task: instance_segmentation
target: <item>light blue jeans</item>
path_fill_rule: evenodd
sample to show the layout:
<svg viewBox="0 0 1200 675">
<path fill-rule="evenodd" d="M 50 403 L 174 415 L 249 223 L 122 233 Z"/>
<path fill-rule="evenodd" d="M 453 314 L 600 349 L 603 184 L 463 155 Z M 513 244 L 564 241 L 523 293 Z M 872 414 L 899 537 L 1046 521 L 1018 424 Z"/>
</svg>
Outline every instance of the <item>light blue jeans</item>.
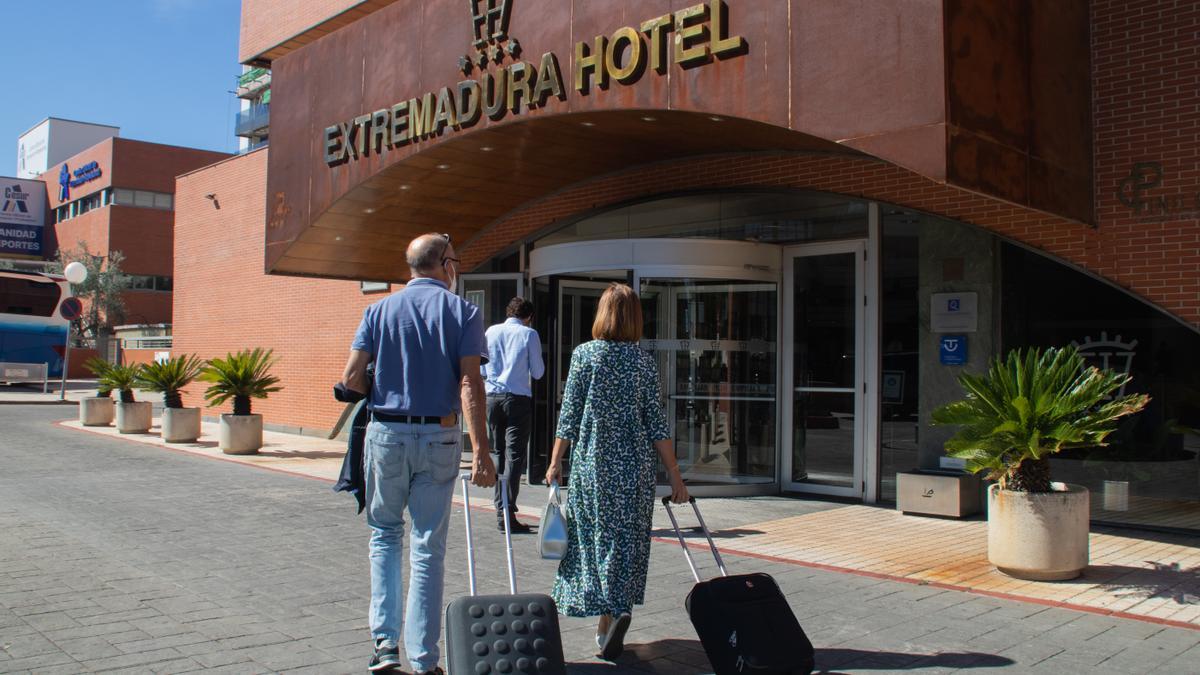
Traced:
<svg viewBox="0 0 1200 675">
<path fill-rule="evenodd" d="M 369 547 L 371 574 L 371 596 L 369 620 L 373 637 L 399 643 L 400 629 L 403 623 L 405 652 L 415 672 L 431 670 L 438 665 L 443 600 L 445 544 L 455 481 L 458 475 L 461 451 L 461 432 L 458 427 L 444 428 L 436 424 L 416 425 L 372 421 L 368 427 L 365 441 L 367 521 L 372 530 Z M 402 580 L 401 563 L 406 506 L 411 520 L 410 549 L 410 578 L 405 613 L 401 603 Z"/>
</svg>

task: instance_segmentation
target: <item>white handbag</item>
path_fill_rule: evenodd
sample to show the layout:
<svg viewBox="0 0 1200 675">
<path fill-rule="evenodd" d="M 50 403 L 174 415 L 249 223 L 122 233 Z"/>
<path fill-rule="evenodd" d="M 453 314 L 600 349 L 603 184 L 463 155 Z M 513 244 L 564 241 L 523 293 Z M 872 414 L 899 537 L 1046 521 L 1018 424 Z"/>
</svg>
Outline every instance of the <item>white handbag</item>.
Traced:
<svg viewBox="0 0 1200 675">
<path fill-rule="evenodd" d="M 561 560 L 567 551 L 568 527 L 566 519 L 562 512 L 561 501 L 557 482 L 552 482 L 550 486 L 549 498 L 542 515 L 538 535 L 538 547 L 539 553 L 543 559 L 554 560 Z"/>
</svg>

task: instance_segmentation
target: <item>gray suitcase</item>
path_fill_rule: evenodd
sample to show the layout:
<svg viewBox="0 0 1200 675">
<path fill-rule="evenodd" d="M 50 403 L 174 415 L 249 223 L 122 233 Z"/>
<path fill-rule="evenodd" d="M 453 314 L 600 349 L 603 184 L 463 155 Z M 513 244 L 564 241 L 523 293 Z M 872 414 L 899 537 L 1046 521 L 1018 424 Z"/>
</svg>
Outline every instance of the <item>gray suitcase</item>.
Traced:
<svg viewBox="0 0 1200 675">
<path fill-rule="evenodd" d="M 533 674 L 566 675 L 556 603 L 548 594 L 517 593 L 511 536 L 506 518 L 505 536 L 510 594 L 500 595 L 477 595 L 471 526 L 471 513 L 468 490 L 470 473 L 462 474 L 467 543 L 470 595 L 453 600 L 446 607 L 446 634 L 448 675 Z M 507 512 L 507 490 L 502 488 L 503 508 Z"/>
</svg>

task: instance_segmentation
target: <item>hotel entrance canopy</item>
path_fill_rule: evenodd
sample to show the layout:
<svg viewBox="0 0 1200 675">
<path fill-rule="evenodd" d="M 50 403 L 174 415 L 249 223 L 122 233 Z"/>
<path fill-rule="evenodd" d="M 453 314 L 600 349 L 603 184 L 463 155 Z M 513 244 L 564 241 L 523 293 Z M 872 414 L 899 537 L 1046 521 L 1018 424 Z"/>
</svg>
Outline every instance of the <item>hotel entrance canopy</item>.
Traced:
<svg viewBox="0 0 1200 675">
<path fill-rule="evenodd" d="M 402 251 L 414 234 L 445 231 L 467 243 L 509 213 L 570 186 L 635 166 L 669 160 L 762 152 L 853 156 L 897 165 L 927 179 L 1084 223 L 1092 222 L 1090 83 L 1087 3 L 1082 0 L 1005 6 L 985 0 L 879 0 L 831 3 L 784 0 L 668 1 L 398 0 L 316 40 L 274 56 L 272 126 L 268 176 L 265 266 L 268 272 L 319 277 L 397 280 L 404 277 Z M 747 176 L 746 180 L 769 185 L 770 176 Z"/>
</svg>

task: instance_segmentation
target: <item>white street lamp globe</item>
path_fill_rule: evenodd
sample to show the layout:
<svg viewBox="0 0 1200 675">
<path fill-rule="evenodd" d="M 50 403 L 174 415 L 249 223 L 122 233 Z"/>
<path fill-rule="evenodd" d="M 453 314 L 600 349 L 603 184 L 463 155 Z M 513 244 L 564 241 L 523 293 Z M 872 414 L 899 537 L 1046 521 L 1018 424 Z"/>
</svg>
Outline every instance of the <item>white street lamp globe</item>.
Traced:
<svg viewBox="0 0 1200 675">
<path fill-rule="evenodd" d="M 75 284 L 81 284 L 88 278 L 88 271 L 85 265 L 77 261 L 72 262 L 65 266 L 64 271 L 64 275 L 68 282 Z"/>
</svg>

